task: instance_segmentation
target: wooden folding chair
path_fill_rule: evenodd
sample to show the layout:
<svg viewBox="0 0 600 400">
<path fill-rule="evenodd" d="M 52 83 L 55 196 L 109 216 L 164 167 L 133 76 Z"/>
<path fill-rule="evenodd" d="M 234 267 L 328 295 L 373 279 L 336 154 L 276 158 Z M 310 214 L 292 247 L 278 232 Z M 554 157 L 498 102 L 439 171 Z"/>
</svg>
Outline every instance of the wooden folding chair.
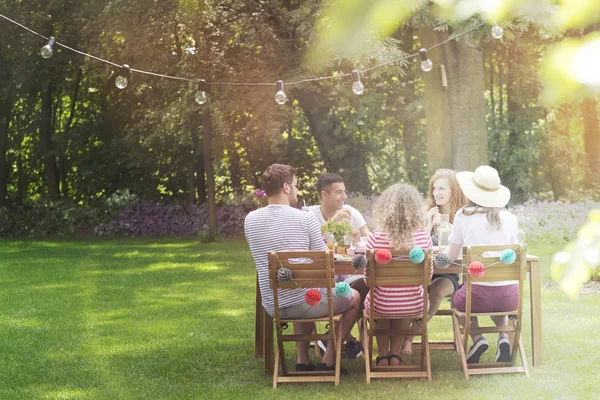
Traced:
<svg viewBox="0 0 600 400">
<path fill-rule="evenodd" d="M 367 285 L 370 289 L 370 313 L 363 316 L 363 334 L 365 342 L 363 346 L 367 384 L 373 378 L 426 378 L 431 381 L 430 348 L 428 338 L 428 286 L 431 280 L 431 250 L 426 250 L 424 261 L 416 265 L 409 260 L 408 252 L 391 251 L 393 258 L 388 264 L 378 264 L 375 259 L 375 250 L 368 250 L 368 263 L 366 270 Z M 378 316 L 374 310 L 373 290 L 374 286 L 423 286 L 423 311 L 407 318 L 422 318 L 422 326 L 403 330 L 379 329 L 375 323 L 375 319 L 393 319 L 386 316 Z M 419 364 L 394 366 L 372 366 L 373 344 L 374 335 L 393 336 L 412 335 L 421 337 L 420 345 L 421 349 Z"/>
<path fill-rule="evenodd" d="M 500 373 L 524 373 L 529 377 L 529 372 L 523 344 L 521 337 L 523 294 L 526 272 L 526 248 L 524 244 L 505 245 L 463 246 L 463 256 L 464 264 L 468 266 L 472 261 L 478 261 L 484 264 L 485 272 L 482 277 L 473 277 L 465 273 L 466 297 L 465 313 L 460 311 L 453 307 L 453 326 L 456 344 L 460 357 L 462 370 L 467 380 L 472 375 Z M 516 310 L 503 312 L 475 313 L 471 312 L 472 284 L 478 282 L 508 281 L 518 281 L 519 288 L 518 295 L 518 306 Z M 466 357 L 470 334 L 495 333 L 508 333 L 511 344 L 511 361 L 504 363 L 476 363 L 468 364 Z M 483 317 L 486 316 L 510 316 L 509 325 L 504 327 L 488 327 L 470 328 L 471 317 Z M 499 263 L 499 255 L 503 249 L 511 249 L 515 251 L 516 257 L 514 263 L 510 264 Z M 522 366 L 516 364 L 517 349 L 519 350 Z M 461 328 L 459 321 L 464 318 L 465 327 Z M 492 251 L 492 254 L 485 254 Z"/>
<path fill-rule="evenodd" d="M 333 314 L 333 295 L 335 284 L 335 275 L 333 253 L 328 250 L 324 251 L 295 251 L 273 252 L 269 253 L 269 274 L 270 286 L 273 290 L 275 312 L 274 321 L 277 335 L 277 344 L 274 364 L 273 387 L 277 388 L 278 383 L 301 382 L 333 382 L 338 386 L 340 377 L 342 314 Z M 334 346 L 336 352 L 335 371 L 322 371 L 300 372 L 290 371 L 287 367 L 284 348 L 284 342 L 309 341 L 312 340 L 330 340 L 329 345 Z M 292 289 L 299 288 L 326 288 L 326 295 L 328 299 L 328 315 L 320 318 L 296 319 L 281 319 L 279 311 L 279 296 L 278 289 Z M 283 335 L 286 324 L 294 322 L 326 322 L 329 326 L 329 332 L 325 334 L 295 334 Z M 292 271 L 293 281 L 287 282 L 277 281 L 277 271 L 281 268 L 287 268 Z M 279 367 L 281 363 L 282 375 L 279 375 Z"/>
</svg>

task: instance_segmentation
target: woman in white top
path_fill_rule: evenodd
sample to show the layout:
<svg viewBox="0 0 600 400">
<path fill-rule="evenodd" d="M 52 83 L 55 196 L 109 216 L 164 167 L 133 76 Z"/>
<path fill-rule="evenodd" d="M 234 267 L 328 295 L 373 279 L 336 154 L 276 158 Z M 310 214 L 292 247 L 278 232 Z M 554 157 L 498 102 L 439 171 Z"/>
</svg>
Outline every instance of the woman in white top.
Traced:
<svg viewBox="0 0 600 400">
<path fill-rule="evenodd" d="M 449 239 L 450 245 L 448 252 L 451 260 L 457 259 L 463 245 L 478 245 L 513 244 L 518 242 L 517 237 L 518 227 L 516 217 L 505 209 L 510 197 L 510 190 L 500 184 L 500 179 L 496 170 L 489 166 L 480 166 L 474 172 L 458 172 L 456 176 L 462 190 L 470 203 L 457 212 Z M 503 282 L 477 283 L 472 285 L 471 312 L 502 312 L 516 309 L 518 304 L 518 286 L 516 281 L 501 281 Z M 471 335 L 474 344 L 467 355 L 467 363 L 477 363 L 482 355 L 489 347 L 487 340 L 481 334 Z M 507 334 L 501 334 L 498 341 L 498 351 L 496 355 L 496 362 L 510 362 L 510 345 Z M 460 311 L 464 311 L 466 299 L 466 288 L 463 284 L 454 294 L 452 298 L 453 305 Z M 504 315 L 491 318 L 497 326 L 506 326 L 508 322 Z M 472 318 L 471 327 L 478 327 L 477 318 Z"/>
</svg>

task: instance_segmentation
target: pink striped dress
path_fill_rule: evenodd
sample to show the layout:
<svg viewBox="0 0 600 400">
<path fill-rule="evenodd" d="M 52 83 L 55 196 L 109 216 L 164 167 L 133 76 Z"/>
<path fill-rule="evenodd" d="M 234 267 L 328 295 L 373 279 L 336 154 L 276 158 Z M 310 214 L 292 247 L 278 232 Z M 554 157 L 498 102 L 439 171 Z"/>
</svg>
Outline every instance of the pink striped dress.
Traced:
<svg viewBox="0 0 600 400">
<path fill-rule="evenodd" d="M 373 305 L 375 313 L 380 316 L 394 318 L 403 318 L 410 317 L 422 314 L 423 302 L 423 286 L 376 286 L 373 290 L 374 298 Z M 388 235 L 383 232 L 375 230 L 370 234 L 367 245 L 368 249 L 392 249 L 389 242 Z M 423 230 L 418 230 L 413 235 L 414 241 L 414 245 L 425 249 L 432 249 L 432 240 L 430 234 Z M 369 314 L 371 292 L 369 292 L 364 303 L 365 312 Z M 433 264 L 431 267 L 433 273 Z"/>
</svg>

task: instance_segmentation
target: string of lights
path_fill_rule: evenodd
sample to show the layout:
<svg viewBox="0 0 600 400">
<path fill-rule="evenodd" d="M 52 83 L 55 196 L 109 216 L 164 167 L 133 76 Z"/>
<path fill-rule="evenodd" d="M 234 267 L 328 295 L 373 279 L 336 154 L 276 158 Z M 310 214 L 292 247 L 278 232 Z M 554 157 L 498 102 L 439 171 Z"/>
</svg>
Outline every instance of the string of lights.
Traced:
<svg viewBox="0 0 600 400">
<path fill-rule="evenodd" d="M 132 72 L 167 79 L 182 81 L 197 84 L 197 90 L 194 97 L 195 102 L 201 105 L 208 101 L 208 86 L 275 86 L 275 101 L 282 106 L 289 100 L 284 89 L 284 81 L 280 79 L 274 83 L 270 82 L 208 82 L 203 79 L 195 79 L 164 74 L 132 68 L 127 64 L 121 65 L 68 46 L 58 41 L 53 37 L 46 37 L 20 23 L 0 14 L 1 18 L 45 40 L 46 44 L 40 49 L 40 55 L 47 60 L 52 57 L 56 46 L 60 47 L 91 59 L 119 68 L 119 73 L 115 80 L 116 87 L 124 90 L 127 86 Z M 447 39 L 429 48 L 421 48 L 418 53 L 411 54 L 361 70 L 355 69 L 348 73 L 320 77 L 308 78 L 297 81 L 288 82 L 285 85 L 290 86 L 333 79 L 352 77 L 352 91 L 357 95 L 363 94 L 365 89 L 360 77 L 368 72 L 420 56 L 421 62 L 420 66 L 425 73 L 433 70 L 433 63 L 428 57 L 427 53 L 436 48 L 482 27 L 487 22 L 483 22 L 467 30 Z M 503 36 L 504 30 L 495 21 L 491 31 L 492 37 L 500 40 Z"/>
</svg>

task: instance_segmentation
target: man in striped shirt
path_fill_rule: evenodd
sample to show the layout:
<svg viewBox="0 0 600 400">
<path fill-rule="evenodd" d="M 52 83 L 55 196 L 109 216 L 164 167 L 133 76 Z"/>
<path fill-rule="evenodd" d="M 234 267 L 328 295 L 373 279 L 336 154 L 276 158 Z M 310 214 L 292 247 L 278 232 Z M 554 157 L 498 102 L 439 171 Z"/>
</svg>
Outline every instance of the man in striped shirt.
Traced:
<svg viewBox="0 0 600 400">
<path fill-rule="evenodd" d="M 298 250 L 325 250 L 326 246 L 322 239 L 320 225 L 312 213 L 304 212 L 292 207 L 297 204 L 297 181 L 294 168 L 288 165 L 272 164 L 263 175 L 263 187 L 268 198 L 268 206 L 256 210 L 248 214 L 245 221 L 245 233 L 258 273 L 259 285 L 264 308 L 272 317 L 274 313 L 274 302 L 268 275 L 268 252 L 273 251 Z M 328 315 L 327 296 L 323 296 L 321 303 L 315 306 L 308 305 L 305 301 L 305 294 L 308 289 L 279 289 L 280 317 L 288 319 L 313 318 Z M 335 313 L 343 313 L 342 330 L 344 337 L 348 336 L 360 309 L 360 296 L 354 289 L 346 296 L 335 296 L 333 305 Z M 324 370 L 333 370 L 335 358 L 334 349 L 329 346 L 323 357 L 322 363 L 315 366 L 309 362 L 308 341 L 296 342 L 297 352 L 297 363 L 296 367 L 297 371 Z M 313 323 L 294 323 L 294 331 L 299 334 L 309 334 L 313 327 Z"/>
</svg>

